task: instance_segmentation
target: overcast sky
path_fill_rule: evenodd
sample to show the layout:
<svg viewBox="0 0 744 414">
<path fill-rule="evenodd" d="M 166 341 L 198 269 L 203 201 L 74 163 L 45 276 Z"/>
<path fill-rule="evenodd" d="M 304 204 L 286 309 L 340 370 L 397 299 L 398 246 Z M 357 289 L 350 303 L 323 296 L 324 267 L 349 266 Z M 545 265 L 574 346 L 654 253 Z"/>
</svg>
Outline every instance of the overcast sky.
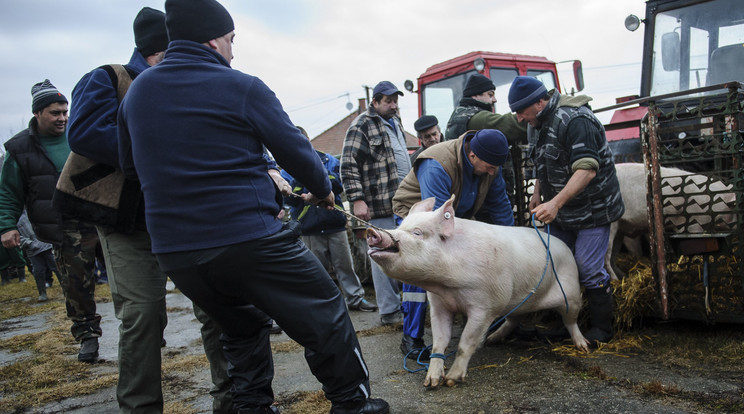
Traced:
<svg viewBox="0 0 744 414">
<path fill-rule="evenodd" d="M 628 14 L 644 15 L 643 0 L 437 0 L 381 0 L 364 2 L 348 0 L 222 0 L 236 23 L 233 68 L 259 77 L 275 92 L 294 123 L 304 126 L 313 138 L 350 113 L 345 106 L 351 101 L 355 109 L 359 98 L 365 97 L 364 84 L 371 87 L 381 80 L 390 80 L 402 90 L 405 79 L 414 80 L 433 64 L 476 50 L 544 56 L 555 61 L 578 59 L 583 62 L 586 87 L 584 93 L 594 97 L 593 108 L 614 104 L 614 97 L 635 94 L 639 92 L 642 31 L 628 32 L 622 23 Z M 144 1 L 78 0 L 67 2 L 44 0 L 4 0 L 0 17 L 0 141 L 4 141 L 26 127 L 31 116 L 31 86 L 47 77 L 69 99 L 74 85 L 83 74 L 102 64 L 127 62 L 134 48 L 132 21 L 139 10 L 146 5 L 164 11 L 164 1 Z M 416 95 L 407 93 L 399 100 L 404 127 L 410 131 L 418 115 Z"/>
</svg>

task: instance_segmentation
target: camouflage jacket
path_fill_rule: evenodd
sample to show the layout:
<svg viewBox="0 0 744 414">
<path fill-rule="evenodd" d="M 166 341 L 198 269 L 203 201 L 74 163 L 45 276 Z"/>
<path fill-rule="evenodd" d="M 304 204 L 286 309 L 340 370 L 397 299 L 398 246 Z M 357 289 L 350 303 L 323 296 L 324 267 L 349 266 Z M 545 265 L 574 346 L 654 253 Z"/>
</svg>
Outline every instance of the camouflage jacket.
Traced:
<svg viewBox="0 0 744 414">
<path fill-rule="evenodd" d="M 551 200 L 565 187 L 572 175 L 572 163 L 586 155 L 577 153 L 584 147 L 597 148 L 599 168 L 595 177 L 582 191 L 569 201 L 559 210 L 556 222 L 565 229 L 580 229 L 596 227 L 608 224 L 619 219 L 625 212 L 611 151 L 607 142 L 603 126 L 586 104 L 591 98 L 584 96 L 570 97 L 554 92 L 544 110 L 537 117 L 542 123 L 540 128 L 528 127 L 528 135 L 530 156 L 536 167 L 536 174 L 540 184 L 540 190 L 543 201 Z M 567 134 L 569 123 L 580 118 L 588 119 L 596 129 L 596 133 L 580 136 L 570 137 L 573 145 L 567 145 Z M 597 141 L 589 143 L 592 139 Z"/>
</svg>

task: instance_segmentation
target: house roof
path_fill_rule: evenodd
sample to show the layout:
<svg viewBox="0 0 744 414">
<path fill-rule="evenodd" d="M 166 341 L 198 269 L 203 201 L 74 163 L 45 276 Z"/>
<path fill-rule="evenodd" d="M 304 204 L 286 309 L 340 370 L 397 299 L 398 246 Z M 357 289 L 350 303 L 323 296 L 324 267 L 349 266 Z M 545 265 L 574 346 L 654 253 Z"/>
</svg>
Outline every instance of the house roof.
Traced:
<svg viewBox="0 0 744 414">
<path fill-rule="evenodd" d="M 311 140 L 312 145 L 316 150 L 330 154 L 334 156 L 338 156 L 342 153 L 343 145 L 346 133 L 352 122 L 357 116 L 366 110 L 366 99 L 360 98 L 357 110 L 352 112 L 335 124 Z M 406 139 L 406 143 L 409 148 L 419 148 L 418 138 L 414 135 L 404 131 Z"/>
</svg>

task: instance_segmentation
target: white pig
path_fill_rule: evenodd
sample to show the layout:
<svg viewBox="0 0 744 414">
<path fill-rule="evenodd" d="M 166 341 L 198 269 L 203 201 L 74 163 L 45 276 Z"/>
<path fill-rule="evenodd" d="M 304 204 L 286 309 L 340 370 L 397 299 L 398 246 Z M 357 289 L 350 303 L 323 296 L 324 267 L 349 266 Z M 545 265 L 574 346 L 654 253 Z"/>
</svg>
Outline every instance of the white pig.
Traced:
<svg viewBox="0 0 744 414">
<path fill-rule="evenodd" d="M 464 380 L 470 358 L 483 339 L 491 322 L 515 308 L 538 284 L 546 263 L 546 250 L 533 228 L 499 226 L 455 217 L 453 206 L 454 195 L 438 209 L 432 212 L 435 199 L 430 198 L 415 204 L 398 229 L 380 232 L 368 228 L 367 235 L 370 257 L 379 264 L 389 277 L 426 289 L 429 301 L 433 339 L 432 354 L 444 354 L 451 337 L 453 319 L 456 313 L 464 313 L 467 317 L 453 365 L 445 376 L 443 358 L 431 358 L 424 386 L 436 387 L 444 380 L 448 386 Z M 576 323 L 582 303 L 577 267 L 570 249 L 556 237 L 550 237 L 550 251 L 569 306 L 567 311 L 563 294 L 550 268 L 533 296 L 508 317 L 503 325 L 486 339 L 489 343 L 502 339 L 518 326 L 520 314 L 546 309 L 553 309 L 560 313 L 576 347 L 587 352 L 589 345 Z"/>
<path fill-rule="evenodd" d="M 732 187 L 721 182 L 700 174 L 696 174 L 676 168 L 661 167 L 662 189 L 665 204 L 662 209 L 665 219 L 666 229 L 681 229 L 690 234 L 703 233 L 703 226 L 708 225 L 711 220 L 715 220 L 715 227 L 725 231 L 737 219 L 730 211 L 735 205 L 736 195 L 730 191 Z M 619 236 L 630 237 L 646 236 L 649 232 L 645 165 L 638 163 L 621 163 L 616 165 L 617 177 L 620 185 L 620 189 L 625 206 L 625 211 L 622 217 L 611 225 L 608 248 L 605 258 L 605 266 L 613 279 L 618 279 L 614 267 L 614 257 L 620 249 Z M 690 219 L 686 222 L 680 215 L 684 210 Z"/>
</svg>

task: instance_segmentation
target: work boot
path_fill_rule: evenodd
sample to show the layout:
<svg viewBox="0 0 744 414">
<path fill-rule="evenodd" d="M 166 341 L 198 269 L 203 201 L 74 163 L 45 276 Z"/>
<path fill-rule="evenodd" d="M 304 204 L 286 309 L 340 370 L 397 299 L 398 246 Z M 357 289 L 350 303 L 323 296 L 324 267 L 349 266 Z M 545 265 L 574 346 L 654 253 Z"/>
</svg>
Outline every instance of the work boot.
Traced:
<svg viewBox="0 0 744 414">
<path fill-rule="evenodd" d="M 19 268 L 15 268 L 17 276 L 18 276 L 19 282 L 24 283 L 27 281 L 25 275 L 25 267 L 17 267 Z"/>
<path fill-rule="evenodd" d="M 590 319 L 590 328 L 584 335 L 592 347 L 597 347 L 599 342 L 607 342 L 613 338 L 613 299 L 611 286 L 598 288 L 585 290 L 588 301 L 588 307 Z"/>
<path fill-rule="evenodd" d="M 99 347 L 98 340 L 97 337 L 82 339 L 80 351 L 78 355 L 78 360 L 82 362 L 91 363 L 95 363 L 99 355 L 98 351 Z"/>
<path fill-rule="evenodd" d="M 409 359 L 415 360 L 419 359 L 422 361 L 428 361 L 430 358 L 430 351 L 424 343 L 423 339 L 419 338 L 415 338 L 409 335 L 403 334 L 401 343 L 400 348 L 403 354 Z"/>
<path fill-rule="evenodd" d="M 0 285 L 5 285 L 9 283 L 10 283 L 10 275 L 9 270 L 7 267 L 6 269 L 0 270 L 0 278 L 1 280 Z"/>
<path fill-rule="evenodd" d="M 330 414 L 385 414 L 389 413 L 389 406 L 387 402 L 381 399 L 374 399 L 370 398 L 365 400 L 345 403 L 333 404 L 330 411 Z"/>
<path fill-rule="evenodd" d="M 270 405 L 260 407 L 252 408 L 242 408 L 237 411 L 238 414 L 280 414 L 280 410 L 276 406 Z"/>
</svg>

